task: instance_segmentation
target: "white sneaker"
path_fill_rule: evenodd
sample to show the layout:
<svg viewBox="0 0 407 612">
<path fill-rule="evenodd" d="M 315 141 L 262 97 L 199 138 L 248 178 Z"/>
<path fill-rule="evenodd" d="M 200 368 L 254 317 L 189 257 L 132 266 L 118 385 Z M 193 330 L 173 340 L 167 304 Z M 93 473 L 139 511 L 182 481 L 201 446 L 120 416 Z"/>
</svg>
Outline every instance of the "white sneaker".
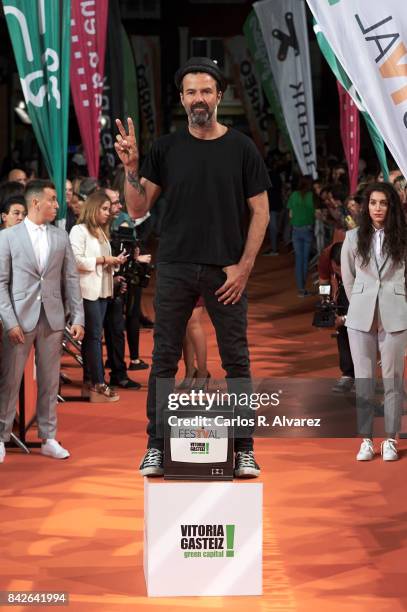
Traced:
<svg viewBox="0 0 407 612">
<path fill-rule="evenodd" d="M 6 451 L 4 442 L 0 441 L 0 463 L 3 463 L 6 455 Z"/>
<path fill-rule="evenodd" d="M 394 439 L 389 438 L 381 443 L 381 451 L 382 457 L 384 461 L 393 461 L 398 460 L 397 441 Z"/>
<path fill-rule="evenodd" d="M 361 444 L 361 446 L 356 458 L 359 461 L 369 461 L 373 459 L 375 454 L 372 441 L 371 439 L 364 438 Z"/>
<path fill-rule="evenodd" d="M 64 448 L 54 439 L 47 439 L 45 444 L 41 444 L 41 454 L 57 459 L 65 459 L 69 457 L 70 453 Z"/>
</svg>

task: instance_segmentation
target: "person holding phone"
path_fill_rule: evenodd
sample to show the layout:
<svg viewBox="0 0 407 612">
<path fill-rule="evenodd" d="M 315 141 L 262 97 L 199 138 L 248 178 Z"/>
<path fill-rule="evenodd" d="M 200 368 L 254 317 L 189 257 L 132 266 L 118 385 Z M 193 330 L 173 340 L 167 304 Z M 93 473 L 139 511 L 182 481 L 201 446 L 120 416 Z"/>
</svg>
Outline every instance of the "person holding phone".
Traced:
<svg viewBox="0 0 407 612">
<path fill-rule="evenodd" d="M 341 261 L 342 276 L 346 293 L 349 300 L 349 306 L 346 323 L 355 371 L 357 402 L 358 432 L 363 438 L 356 460 L 365 461 L 374 459 L 373 432 L 375 379 L 378 347 L 381 355 L 381 365 L 384 390 L 384 422 L 387 437 L 381 445 L 383 460 L 390 461 L 398 459 L 396 436 L 400 428 L 402 406 L 405 353 L 407 346 L 407 311 L 405 265 L 407 250 L 407 224 L 398 192 L 391 184 L 383 182 L 369 185 L 365 191 L 359 219 L 359 227 L 348 231 L 342 248 Z"/>
<path fill-rule="evenodd" d="M 115 268 L 123 264 L 129 256 L 124 251 L 116 257 L 112 256 L 109 238 L 109 227 L 111 202 L 104 190 L 98 190 L 90 195 L 84 203 L 78 220 L 78 224 L 73 227 L 69 235 L 72 248 L 80 275 L 80 283 L 83 300 L 85 316 L 85 333 L 82 345 L 82 353 L 84 377 L 82 395 L 89 398 L 91 402 L 113 402 L 119 399 L 117 392 L 105 383 L 102 353 L 102 342 L 103 326 L 108 300 L 113 294 L 113 276 Z"/>
</svg>

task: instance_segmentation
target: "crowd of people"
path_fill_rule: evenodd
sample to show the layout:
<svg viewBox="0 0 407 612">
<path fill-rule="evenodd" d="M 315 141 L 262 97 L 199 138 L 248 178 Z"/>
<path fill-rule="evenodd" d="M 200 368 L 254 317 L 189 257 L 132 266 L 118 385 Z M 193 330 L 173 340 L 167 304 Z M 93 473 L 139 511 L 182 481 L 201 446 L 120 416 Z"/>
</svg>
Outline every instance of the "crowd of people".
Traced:
<svg viewBox="0 0 407 612">
<path fill-rule="evenodd" d="M 84 300 L 86 325 L 82 353 L 84 364 L 84 380 L 82 396 L 93 401 L 117 401 L 119 394 L 111 388 L 140 389 L 140 384 L 130 378 L 126 372 L 148 369 L 148 364 L 139 357 L 139 336 L 140 326 L 152 328 L 153 322 L 141 312 L 142 287 L 128 287 L 125 278 L 119 274 L 119 269 L 126 259 L 125 255 L 111 255 L 110 233 L 121 226 L 132 227 L 137 262 L 150 264 L 151 254 L 140 254 L 142 248 L 134 222 L 124 210 L 123 194 L 116 189 L 102 186 L 101 182 L 91 177 L 81 177 L 67 180 L 65 194 L 67 206 L 65 229 L 69 236 L 80 273 L 81 289 Z M 23 222 L 27 215 L 25 195 L 26 185 L 31 183 L 22 169 L 13 169 L 0 187 L 1 230 Z M 96 338 L 102 339 L 103 326 L 108 355 L 106 363 L 110 371 L 110 386 L 100 387 L 104 383 L 105 373 L 102 369 L 101 344 Z M 130 354 L 129 365 L 124 362 L 126 336 Z M 98 373 L 95 369 L 94 357 L 100 354 Z M 99 392 L 89 392 L 89 387 L 98 385 Z M 98 318 L 95 314 L 102 304 L 102 315 Z M 93 367 L 88 366 L 89 358 Z"/>
<path fill-rule="evenodd" d="M 309 286 L 310 261 L 319 261 L 319 282 L 332 285 L 335 302 L 342 301 L 343 311 L 354 315 L 358 278 L 371 259 L 368 251 L 374 245 L 378 277 L 374 281 L 380 288 L 381 270 L 387 260 L 404 271 L 405 238 L 400 238 L 405 224 L 406 182 L 399 169 L 392 170 L 388 182 L 383 182 L 383 175 L 367 175 L 361 163 L 360 182 L 354 194 L 349 191 L 345 164 L 333 164 L 314 181 L 308 176 L 294 177 L 289 155 L 273 151 L 264 163 L 250 139 L 216 121 L 216 110 L 227 84 L 217 65 L 206 58 L 191 58 L 174 78 L 188 118 L 188 129 L 157 140 L 141 167 L 132 119 L 128 119 L 128 132 L 119 120 L 115 149 L 121 162 L 113 182 L 80 176 L 66 181 L 67 212 L 64 229 L 50 230 L 48 224 L 56 219 L 58 204 L 54 184 L 30 177 L 20 168 L 12 169 L 0 188 L 1 227 L 11 232 L 0 232 L 0 304 L 7 351 L 14 364 L 18 348 L 32 332 L 32 342 L 50 326 L 59 342 L 61 330 L 49 314 L 51 298 L 63 305 L 72 339 L 81 340 L 83 375 L 82 397 L 94 402 L 117 402 L 120 388 L 137 390 L 141 386 L 127 374 L 150 366 L 139 357 L 139 323 L 153 325 L 142 313 L 142 289 L 151 264 L 151 255 L 143 252 L 149 231 L 150 210 L 164 192 L 168 205 L 158 250 L 159 272 L 156 285 L 156 315 L 153 358 L 147 401 L 148 447 L 139 469 L 144 476 L 163 474 L 163 443 L 156 385 L 158 379 L 173 380 L 183 348 L 186 375 L 179 389 L 206 389 L 210 378 L 206 360 L 206 343 L 201 324 L 203 308 L 207 309 L 216 330 L 219 349 L 229 386 L 238 378 L 251 390 L 247 336 L 247 305 L 246 284 L 268 226 L 269 248 L 263 255 L 278 256 L 282 245 L 294 249 L 297 296 L 302 299 L 314 293 Z M 387 377 L 399 379 L 407 316 L 399 299 L 394 305 L 400 310 L 398 330 L 389 325 L 376 293 L 377 310 L 372 312 L 369 330 L 348 323 L 346 314 L 335 316 L 342 375 L 332 391 L 348 392 L 361 374 L 372 374 L 373 342 L 381 342 L 386 359 L 382 359 Z M 235 476 L 256 477 L 261 470 L 254 458 L 252 430 L 238 433 L 235 439 Z M 70 455 L 55 442 L 56 410 L 37 409 L 44 453 L 60 459 Z M 4 443 L 9 438 L 17 388 L 8 381 L 4 366 L 0 385 L 12 385 L 12 390 L 0 400 L 0 458 L 5 456 Z M 31 263 L 37 275 L 32 291 L 14 288 L 15 278 L 27 278 L 27 262 L 16 256 L 14 241 L 28 236 L 15 228 L 24 225 L 32 242 Z M 396 459 L 396 419 L 388 417 L 389 426 L 384 455 Z M 385 394 L 385 416 L 395 404 L 399 388 L 389 384 Z M 19 310 L 30 312 L 35 326 L 24 331 L 15 316 Z M 45 275 L 52 268 L 65 289 L 50 292 Z M 370 437 L 364 439 L 358 458 L 367 459 L 373 448 Z M 358 397 L 368 405 L 372 391 L 359 389 Z M 368 353 L 370 366 L 362 368 L 355 358 Z M 397 368 L 392 366 L 392 344 L 397 346 Z M 125 361 L 125 337 L 131 354 L 128 367 Z M 102 337 L 106 340 L 107 360 L 103 362 Z M 51 256 L 57 242 L 61 245 L 54 263 Z M 51 405 L 58 387 L 53 376 Z M 405 297 L 405 284 L 393 294 Z M 403 331 L 402 339 L 395 343 L 394 333 Z M 38 384 L 41 397 L 47 375 Z M 207 223 L 208 214 L 216 225 L 216 231 Z M 358 259 L 362 251 L 365 255 L 362 267 Z M 110 369 L 110 382 L 106 381 L 105 369 Z"/>
</svg>

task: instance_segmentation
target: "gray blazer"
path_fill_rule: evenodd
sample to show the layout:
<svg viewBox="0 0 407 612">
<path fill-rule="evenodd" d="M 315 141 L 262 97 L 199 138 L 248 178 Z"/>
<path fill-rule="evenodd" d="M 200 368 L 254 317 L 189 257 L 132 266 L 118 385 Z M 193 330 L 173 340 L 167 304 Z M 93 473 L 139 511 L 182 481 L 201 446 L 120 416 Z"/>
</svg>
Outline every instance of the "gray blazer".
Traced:
<svg viewBox="0 0 407 612">
<path fill-rule="evenodd" d="M 72 324 L 84 325 L 84 315 L 77 268 L 68 237 L 64 230 L 48 225 L 49 255 L 44 271 L 40 274 L 29 234 L 23 221 L 14 227 L 0 231 L 0 316 L 3 326 L 6 331 L 18 325 L 26 332 L 32 331 L 36 326 L 39 319 L 42 303 L 50 326 L 55 332 L 65 328 L 65 312 L 64 303 L 70 313 Z"/>
<path fill-rule="evenodd" d="M 377 303 L 385 332 L 398 332 L 407 329 L 407 308 L 405 278 L 405 264 L 395 265 L 389 256 L 384 261 L 379 269 L 372 245 L 370 262 L 366 267 L 362 267 L 361 259 L 357 254 L 357 236 L 358 228 L 347 231 L 341 254 L 341 270 L 344 286 L 349 302 L 346 326 L 352 329 L 368 332 L 374 320 L 376 305 Z"/>
</svg>

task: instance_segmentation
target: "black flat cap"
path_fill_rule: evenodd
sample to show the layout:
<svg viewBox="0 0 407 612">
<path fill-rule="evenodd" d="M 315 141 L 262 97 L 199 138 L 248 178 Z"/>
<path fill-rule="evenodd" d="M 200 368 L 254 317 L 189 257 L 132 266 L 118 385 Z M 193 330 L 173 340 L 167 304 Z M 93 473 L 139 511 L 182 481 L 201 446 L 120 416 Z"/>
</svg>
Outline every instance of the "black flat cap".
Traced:
<svg viewBox="0 0 407 612">
<path fill-rule="evenodd" d="M 202 73 L 208 73 L 216 80 L 222 93 L 227 89 L 227 81 L 216 62 L 206 57 L 192 57 L 185 63 L 183 67 L 179 68 L 175 74 L 174 78 L 177 89 L 181 90 L 182 80 L 186 74 L 199 72 Z"/>
</svg>

